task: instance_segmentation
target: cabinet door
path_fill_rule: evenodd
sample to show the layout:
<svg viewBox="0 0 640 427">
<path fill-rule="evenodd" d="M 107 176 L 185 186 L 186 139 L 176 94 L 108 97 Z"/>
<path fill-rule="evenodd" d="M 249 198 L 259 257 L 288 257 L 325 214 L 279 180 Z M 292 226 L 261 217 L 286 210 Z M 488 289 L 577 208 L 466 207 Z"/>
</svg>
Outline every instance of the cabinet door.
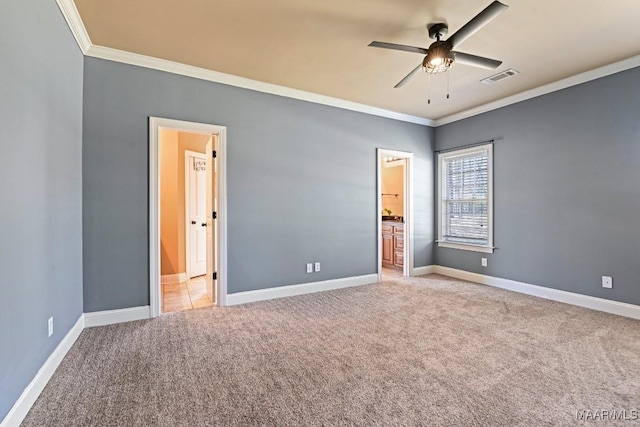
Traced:
<svg viewBox="0 0 640 427">
<path fill-rule="evenodd" d="M 397 235 L 395 236 L 394 237 L 394 249 L 402 251 L 404 247 L 404 237 L 401 235 Z"/>
<path fill-rule="evenodd" d="M 382 235 L 382 261 L 383 265 L 388 266 L 392 266 L 394 263 L 393 235 Z"/>
<path fill-rule="evenodd" d="M 396 252 L 398 251 L 394 252 L 394 266 L 402 268 L 404 265 L 404 256 L 403 252 Z"/>
</svg>

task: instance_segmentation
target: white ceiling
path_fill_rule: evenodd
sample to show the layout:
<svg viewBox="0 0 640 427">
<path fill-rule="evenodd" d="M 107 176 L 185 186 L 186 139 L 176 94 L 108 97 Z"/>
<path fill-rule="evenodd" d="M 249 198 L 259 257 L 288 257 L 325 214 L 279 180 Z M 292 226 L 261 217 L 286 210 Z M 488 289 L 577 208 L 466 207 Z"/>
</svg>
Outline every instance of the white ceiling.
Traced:
<svg viewBox="0 0 640 427">
<path fill-rule="evenodd" d="M 491 2 L 463 0 L 270 0 L 223 1 L 219 0 L 74 0 L 93 44 L 173 61 L 269 83 L 343 99 L 416 116 L 435 120 L 640 54 L 640 0 L 611 0 L 604 2 L 577 0 L 501 0 L 510 7 L 455 50 L 502 60 L 504 64 L 496 70 L 484 70 L 456 63 L 450 74 L 450 99 L 446 99 L 447 73 L 433 76 L 429 85 L 427 75 L 421 73 L 401 89 L 393 89 L 394 85 L 422 60 L 422 55 L 367 47 L 374 40 L 425 47 L 432 41 L 427 37 L 426 24 L 441 21 L 448 22 L 452 34 Z M 508 68 L 515 68 L 521 74 L 492 85 L 483 85 L 480 80 Z M 426 103 L 430 85 L 432 104 Z"/>
</svg>

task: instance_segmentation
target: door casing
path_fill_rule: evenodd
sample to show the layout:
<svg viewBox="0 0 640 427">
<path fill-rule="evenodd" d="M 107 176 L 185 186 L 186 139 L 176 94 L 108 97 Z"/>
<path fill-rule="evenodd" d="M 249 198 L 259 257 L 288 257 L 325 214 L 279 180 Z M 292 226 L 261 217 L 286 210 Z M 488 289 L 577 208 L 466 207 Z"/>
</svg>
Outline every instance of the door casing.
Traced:
<svg viewBox="0 0 640 427">
<path fill-rule="evenodd" d="M 377 163 L 377 184 L 376 188 L 377 208 L 376 212 L 377 218 L 377 255 L 378 253 L 377 266 L 378 282 L 382 281 L 382 214 L 382 198 L 381 194 L 382 190 L 381 164 L 384 157 L 395 157 L 405 159 L 403 184 L 404 198 L 404 250 L 404 257 L 403 276 L 410 276 L 413 271 L 414 260 L 413 221 L 413 153 L 409 152 L 378 148 L 376 157 Z"/>
<path fill-rule="evenodd" d="M 216 305 L 225 306 L 227 302 L 227 232 L 226 211 L 227 207 L 226 180 L 226 127 L 214 125 L 155 117 L 149 117 L 149 281 L 150 303 L 150 317 L 156 317 L 161 313 L 160 268 L 160 161 L 159 155 L 160 147 L 160 129 L 167 129 L 195 133 L 217 135 L 217 193 L 218 199 L 217 218 L 214 222 L 215 228 L 214 234 L 217 238 L 216 264 L 218 268 L 216 286 Z"/>
</svg>

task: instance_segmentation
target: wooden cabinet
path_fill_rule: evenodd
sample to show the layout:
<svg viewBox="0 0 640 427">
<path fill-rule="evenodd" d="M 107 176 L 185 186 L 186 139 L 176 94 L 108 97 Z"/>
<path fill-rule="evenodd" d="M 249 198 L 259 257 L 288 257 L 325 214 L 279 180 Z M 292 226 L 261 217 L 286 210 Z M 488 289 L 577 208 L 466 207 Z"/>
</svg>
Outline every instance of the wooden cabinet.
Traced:
<svg viewBox="0 0 640 427">
<path fill-rule="evenodd" d="M 382 222 L 382 265 L 385 267 L 393 268 L 402 270 L 404 265 L 404 224 L 399 222 Z"/>
<path fill-rule="evenodd" d="M 394 240 L 392 235 L 388 234 L 387 235 L 383 234 L 382 237 L 382 262 L 384 266 L 389 266 L 393 265 L 394 261 L 393 254 L 394 253 L 393 248 Z"/>
</svg>

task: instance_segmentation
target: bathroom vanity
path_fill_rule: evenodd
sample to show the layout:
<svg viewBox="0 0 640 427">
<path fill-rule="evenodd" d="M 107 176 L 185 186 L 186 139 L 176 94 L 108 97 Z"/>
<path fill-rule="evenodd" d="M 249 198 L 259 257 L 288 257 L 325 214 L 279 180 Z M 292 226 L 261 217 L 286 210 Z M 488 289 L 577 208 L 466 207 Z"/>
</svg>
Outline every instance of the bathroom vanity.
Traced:
<svg viewBox="0 0 640 427">
<path fill-rule="evenodd" d="M 404 266 L 404 223 L 400 220 L 385 220 L 383 217 L 382 226 L 382 266 L 395 269 L 402 270 Z"/>
</svg>

